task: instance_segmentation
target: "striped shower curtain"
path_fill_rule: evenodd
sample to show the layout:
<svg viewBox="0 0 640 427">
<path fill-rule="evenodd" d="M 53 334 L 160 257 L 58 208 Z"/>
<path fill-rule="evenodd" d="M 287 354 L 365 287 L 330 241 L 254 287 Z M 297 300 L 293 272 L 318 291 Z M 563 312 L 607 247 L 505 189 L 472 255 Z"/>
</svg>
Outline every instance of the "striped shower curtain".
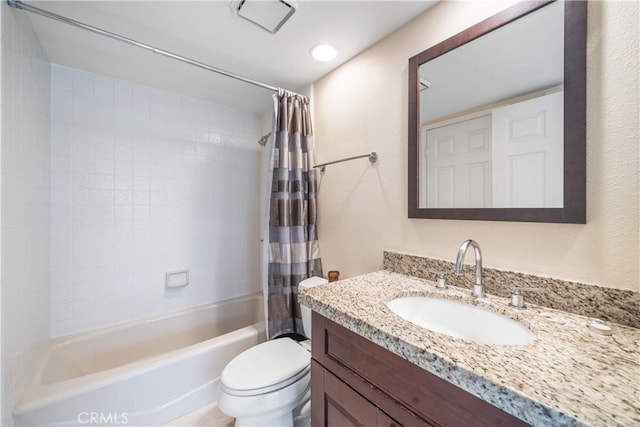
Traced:
<svg viewBox="0 0 640 427">
<path fill-rule="evenodd" d="M 297 299 L 298 283 L 304 279 L 315 275 L 322 276 L 322 270 L 317 233 L 317 208 L 316 204 L 317 188 L 316 171 L 313 167 L 313 135 L 308 98 L 282 90 L 274 97 L 274 125 L 275 137 L 272 156 L 272 178 L 269 203 L 267 303 L 268 331 L 269 339 L 288 333 L 303 333 L 300 306 Z"/>
</svg>

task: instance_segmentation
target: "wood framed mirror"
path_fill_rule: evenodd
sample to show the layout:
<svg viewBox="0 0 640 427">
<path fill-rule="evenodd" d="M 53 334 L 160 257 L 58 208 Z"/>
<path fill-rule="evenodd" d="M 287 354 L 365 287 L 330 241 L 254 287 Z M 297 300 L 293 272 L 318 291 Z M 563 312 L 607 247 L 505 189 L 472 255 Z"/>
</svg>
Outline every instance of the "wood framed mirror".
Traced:
<svg viewBox="0 0 640 427">
<path fill-rule="evenodd" d="M 408 218 L 571 223 L 586 223 L 586 43 L 587 1 L 543 1 L 519 3 L 429 48 L 409 59 L 408 125 Z"/>
</svg>

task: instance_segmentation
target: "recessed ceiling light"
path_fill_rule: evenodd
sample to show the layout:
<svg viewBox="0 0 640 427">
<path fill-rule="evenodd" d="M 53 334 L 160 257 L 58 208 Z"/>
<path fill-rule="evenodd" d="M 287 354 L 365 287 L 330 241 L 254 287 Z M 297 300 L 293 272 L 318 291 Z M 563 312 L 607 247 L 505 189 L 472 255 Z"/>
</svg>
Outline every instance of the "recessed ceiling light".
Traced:
<svg viewBox="0 0 640 427">
<path fill-rule="evenodd" d="M 337 55 L 337 51 L 335 47 L 331 45 L 327 44 L 320 44 L 313 46 L 310 52 L 313 58 L 317 60 L 317 61 L 326 62 L 333 60 Z"/>
</svg>

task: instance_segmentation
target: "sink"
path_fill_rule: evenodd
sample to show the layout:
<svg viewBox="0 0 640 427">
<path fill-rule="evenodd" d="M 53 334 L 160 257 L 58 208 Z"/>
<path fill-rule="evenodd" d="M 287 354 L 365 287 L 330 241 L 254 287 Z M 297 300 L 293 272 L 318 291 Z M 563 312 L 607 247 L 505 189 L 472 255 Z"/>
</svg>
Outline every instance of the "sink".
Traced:
<svg viewBox="0 0 640 427">
<path fill-rule="evenodd" d="M 525 345 L 532 342 L 535 338 L 535 334 L 522 324 L 507 317 L 484 308 L 457 301 L 440 298 L 428 297 L 401 297 L 388 302 L 387 306 L 396 314 L 404 319 L 421 327 L 456 338 L 467 339 L 478 343 L 504 345 Z"/>
</svg>

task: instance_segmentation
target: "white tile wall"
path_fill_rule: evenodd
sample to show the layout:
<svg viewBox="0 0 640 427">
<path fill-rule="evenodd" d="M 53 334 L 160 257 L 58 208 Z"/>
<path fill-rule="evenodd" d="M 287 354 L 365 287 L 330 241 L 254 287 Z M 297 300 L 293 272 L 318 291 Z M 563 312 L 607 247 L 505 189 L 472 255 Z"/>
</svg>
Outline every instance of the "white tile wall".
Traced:
<svg viewBox="0 0 640 427">
<path fill-rule="evenodd" d="M 2 374 L 2 426 L 12 426 L 12 411 L 41 356 L 44 343 L 49 339 L 49 258 L 49 235 L 50 231 L 49 208 L 49 133 L 49 101 L 50 83 L 49 64 L 26 14 L 11 10 L 4 2 L 0 7 L 2 33 L 1 52 L 2 63 L 1 78 L 2 103 L 1 110 L 1 258 Z"/>
<path fill-rule="evenodd" d="M 51 333 L 54 337 L 256 292 L 260 290 L 259 257 L 261 155 L 259 117 L 252 113 L 131 83 L 56 65 L 51 65 Z M 190 283 L 186 288 L 169 290 L 164 285 L 165 272 L 190 269 Z"/>
</svg>

